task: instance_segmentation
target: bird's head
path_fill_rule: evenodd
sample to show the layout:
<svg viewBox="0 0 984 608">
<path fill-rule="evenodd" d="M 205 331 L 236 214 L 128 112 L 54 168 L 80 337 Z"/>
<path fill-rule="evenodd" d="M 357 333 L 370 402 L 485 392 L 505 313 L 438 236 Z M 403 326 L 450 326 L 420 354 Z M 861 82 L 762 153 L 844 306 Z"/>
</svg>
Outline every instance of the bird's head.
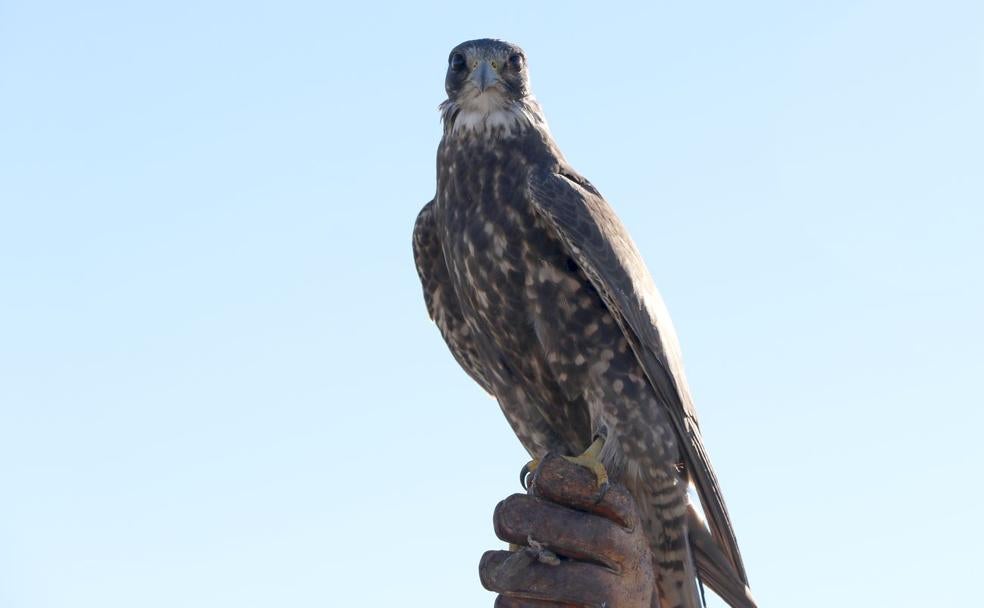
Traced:
<svg viewBox="0 0 984 608">
<path fill-rule="evenodd" d="M 454 130 L 463 129 L 481 130 L 491 127 L 504 127 L 508 132 L 519 120 L 531 118 L 529 112 L 539 115 L 539 109 L 530 92 L 526 55 L 518 45 L 495 39 L 479 39 L 461 43 L 452 49 L 449 55 L 445 87 L 449 98 L 441 105 L 445 124 Z"/>
<path fill-rule="evenodd" d="M 448 67 L 445 85 L 449 98 L 463 107 L 467 105 L 503 105 L 510 100 L 520 100 L 528 94 L 528 78 L 525 55 L 522 49 L 516 45 L 503 41 L 491 39 L 480 39 L 461 43 L 452 50 L 448 58 Z"/>
</svg>

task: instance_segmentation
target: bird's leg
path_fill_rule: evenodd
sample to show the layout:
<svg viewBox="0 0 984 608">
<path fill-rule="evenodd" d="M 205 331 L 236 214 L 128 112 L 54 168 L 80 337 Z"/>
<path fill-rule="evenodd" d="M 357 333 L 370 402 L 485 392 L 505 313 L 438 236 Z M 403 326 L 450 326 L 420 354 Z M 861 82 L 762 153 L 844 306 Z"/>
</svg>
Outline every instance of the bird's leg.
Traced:
<svg viewBox="0 0 984 608">
<path fill-rule="evenodd" d="M 608 484 L 608 474 L 606 469 L 600 459 L 601 453 L 604 446 L 604 438 L 599 436 L 593 442 L 580 456 L 563 456 L 568 461 L 588 469 L 594 473 L 596 477 L 598 488 L 602 490 L 602 495 L 607 488 Z"/>
</svg>

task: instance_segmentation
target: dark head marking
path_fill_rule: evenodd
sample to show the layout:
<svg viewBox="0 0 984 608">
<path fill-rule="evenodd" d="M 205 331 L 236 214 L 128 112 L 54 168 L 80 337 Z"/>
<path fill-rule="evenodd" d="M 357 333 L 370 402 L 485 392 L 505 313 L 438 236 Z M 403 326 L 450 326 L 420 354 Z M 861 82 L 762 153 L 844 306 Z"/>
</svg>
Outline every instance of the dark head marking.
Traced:
<svg viewBox="0 0 984 608">
<path fill-rule="evenodd" d="M 545 125 L 540 109 L 530 90 L 526 55 L 520 46 L 496 39 L 479 39 L 460 43 L 449 53 L 445 87 L 449 98 L 441 106 L 445 127 L 453 132 L 464 130 L 479 133 L 512 133 L 517 129 L 534 122 Z"/>
<path fill-rule="evenodd" d="M 449 55 L 445 87 L 450 100 L 459 101 L 490 91 L 495 92 L 509 100 L 519 100 L 529 95 L 529 86 L 525 54 L 519 46 L 504 41 L 491 39 L 479 39 L 461 43 L 453 49 Z"/>
</svg>

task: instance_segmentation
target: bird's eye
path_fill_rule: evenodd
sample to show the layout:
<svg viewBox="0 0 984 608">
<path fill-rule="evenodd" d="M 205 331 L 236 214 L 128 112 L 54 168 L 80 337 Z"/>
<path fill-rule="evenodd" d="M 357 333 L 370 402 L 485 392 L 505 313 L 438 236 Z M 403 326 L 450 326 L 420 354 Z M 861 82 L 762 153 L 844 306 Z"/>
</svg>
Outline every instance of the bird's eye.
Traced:
<svg viewBox="0 0 984 608">
<path fill-rule="evenodd" d="M 523 55 L 516 53 L 518 54 L 513 54 L 509 56 L 508 60 L 511 67 L 518 69 L 522 67 L 523 63 Z"/>
<path fill-rule="evenodd" d="M 465 60 L 464 56 L 460 53 L 453 53 L 449 59 L 449 63 L 450 67 L 453 71 L 459 71 L 465 67 Z"/>
</svg>

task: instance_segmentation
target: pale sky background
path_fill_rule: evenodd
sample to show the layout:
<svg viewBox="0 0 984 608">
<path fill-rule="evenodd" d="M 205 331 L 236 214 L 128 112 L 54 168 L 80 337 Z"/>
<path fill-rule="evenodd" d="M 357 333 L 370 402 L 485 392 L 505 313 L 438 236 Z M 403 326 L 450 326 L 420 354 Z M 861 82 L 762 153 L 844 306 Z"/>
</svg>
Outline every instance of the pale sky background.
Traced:
<svg viewBox="0 0 984 608">
<path fill-rule="evenodd" d="M 457 42 L 487 35 L 523 44 L 553 133 L 573 165 L 601 188 L 633 233 L 675 318 L 706 438 L 734 519 L 755 594 L 763 607 L 974 605 L 981 558 L 984 295 L 984 3 L 865 1 L 650 3 L 453 3 L 441 4 L 189 2 L 127 3 L 0 0 L 0 608 L 491 606 L 493 597 L 478 584 L 477 563 L 484 549 L 500 547 L 490 527 L 494 504 L 516 490 L 524 455 L 495 404 L 458 369 L 426 315 L 411 257 L 410 234 L 417 211 L 432 196 L 446 55 Z"/>
</svg>

